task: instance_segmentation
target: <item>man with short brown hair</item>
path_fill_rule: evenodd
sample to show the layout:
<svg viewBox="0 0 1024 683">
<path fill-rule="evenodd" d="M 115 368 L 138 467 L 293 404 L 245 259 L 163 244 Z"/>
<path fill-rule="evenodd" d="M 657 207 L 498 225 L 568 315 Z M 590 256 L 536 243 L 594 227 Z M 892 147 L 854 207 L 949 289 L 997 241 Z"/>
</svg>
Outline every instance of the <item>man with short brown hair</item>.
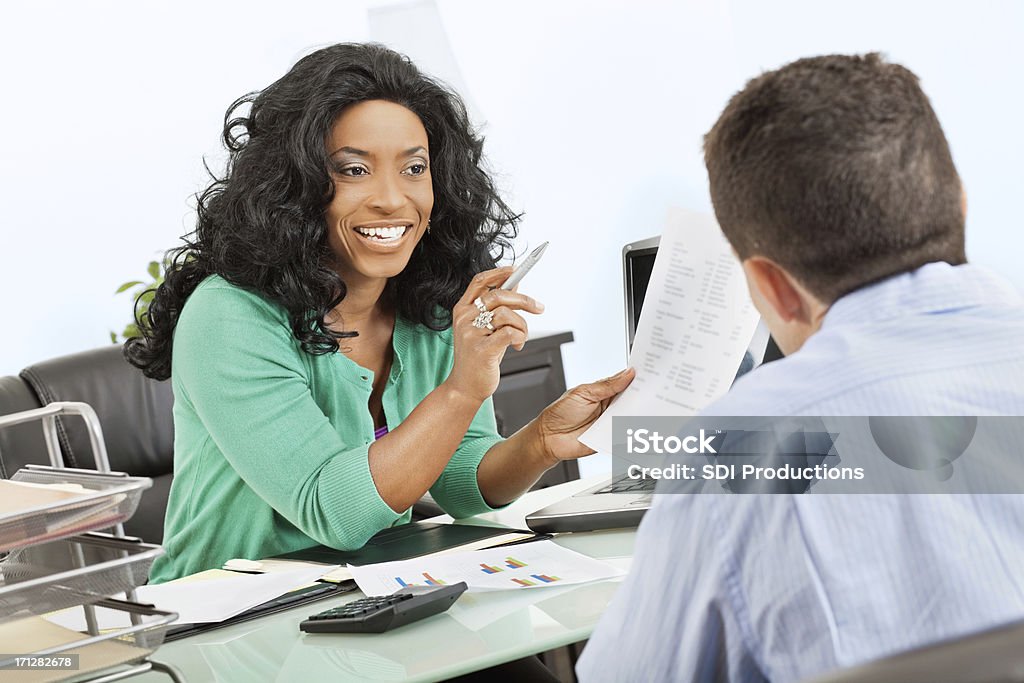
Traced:
<svg viewBox="0 0 1024 683">
<path fill-rule="evenodd" d="M 719 224 L 741 260 L 753 301 L 786 357 L 743 376 L 705 415 L 736 416 L 1024 415 L 1024 301 L 1012 286 L 964 259 L 964 197 L 945 137 L 926 96 L 911 71 L 873 55 L 806 58 L 755 78 L 732 99 L 704 142 L 711 194 Z M 660 494 L 639 529 L 632 570 L 592 637 L 576 669 L 583 681 L 793 681 L 1024 617 L 1024 501 L 1020 495 L 728 495 Z"/>
</svg>

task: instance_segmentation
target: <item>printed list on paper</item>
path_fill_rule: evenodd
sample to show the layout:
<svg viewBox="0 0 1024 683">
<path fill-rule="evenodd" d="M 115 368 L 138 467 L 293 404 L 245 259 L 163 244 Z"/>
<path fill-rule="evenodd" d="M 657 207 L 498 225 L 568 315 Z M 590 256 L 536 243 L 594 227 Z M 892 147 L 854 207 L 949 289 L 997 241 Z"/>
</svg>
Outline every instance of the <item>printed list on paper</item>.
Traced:
<svg viewBox="0 0 1024 683">
<path fill-rule="evenodd" d="M 637 373 L 633 382 L 580 438 L 581 442 L 599 452 L 611 453 L 613 449 L 612 420 L 613 416 L 683 416 L 695 414 L 728 391 L 757 327 L 759 317 L 750 299 L 742 269 L 714 219 L 709 215 L 673 210 L 670 214 L 663 234 L 643 305 L 629 361 Z"/>
</svg>

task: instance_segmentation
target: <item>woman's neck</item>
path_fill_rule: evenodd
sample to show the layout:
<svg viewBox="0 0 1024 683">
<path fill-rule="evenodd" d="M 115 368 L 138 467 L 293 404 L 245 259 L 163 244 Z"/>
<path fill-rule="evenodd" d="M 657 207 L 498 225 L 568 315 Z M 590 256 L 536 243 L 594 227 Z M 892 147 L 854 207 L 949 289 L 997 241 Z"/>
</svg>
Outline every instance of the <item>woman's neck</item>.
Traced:
<svg viewBox="0 0 1024 683">
<path fill-rule="evenodd" d="M 386 278 L 369 282 L 351 282 L 346 279 L 346 293 L 344 299 L 334 310 L 334 315 L 329 322 L 339 325 L 345 330 L 356 330 L 389 315 L 390 310 L 385 293 L 387 282 Z"/>
</svg>

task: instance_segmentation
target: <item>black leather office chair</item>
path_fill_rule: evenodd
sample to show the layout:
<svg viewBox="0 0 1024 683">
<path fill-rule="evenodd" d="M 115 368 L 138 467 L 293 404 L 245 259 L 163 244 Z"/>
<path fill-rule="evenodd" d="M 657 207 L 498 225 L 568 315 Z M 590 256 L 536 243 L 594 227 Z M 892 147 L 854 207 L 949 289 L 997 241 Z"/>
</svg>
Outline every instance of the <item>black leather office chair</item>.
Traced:
<svg viewBox="0 0 1024 683">
<path fill-rule="evenodd" d="M 125 361 L 119 344 L 104 347 L 35 364 L 23 370 L 19 377 L 0 377 L 0 415 L 41 407 L 55 401 L 82 401 L 94 407 L 102 427 L 111 469 L 152 478 L 153 486 L 143 497 L 138 511 L 125 525 L 125 532 L 153 543 L 162 543 L 164 515 L 173 471 L 173 452 L 172 391 L 169 383 L 149 380 Z M 7 478 L 27 463 L 48 464 L 46 445 L 38 423 L 0 430 L 0 474 Z M 65 466 L 94 469 L 95 464 L 84 423 L 74 418 L 57 418 L 58 438 Z"/>
<path fill-rule="evenodd" d="M 883 659 L 830 673 L 804 683 L 872 683 L 886 681 L 905 683 L 1024 683 L 1024 620 L 1010 624 L 891 656 Z"/>
</svg>

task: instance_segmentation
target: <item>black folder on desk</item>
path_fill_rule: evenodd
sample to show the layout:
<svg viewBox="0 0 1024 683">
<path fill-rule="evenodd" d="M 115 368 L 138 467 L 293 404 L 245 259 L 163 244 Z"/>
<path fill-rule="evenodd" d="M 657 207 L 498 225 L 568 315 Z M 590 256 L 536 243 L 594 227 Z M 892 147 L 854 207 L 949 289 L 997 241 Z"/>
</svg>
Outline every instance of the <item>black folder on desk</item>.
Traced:
<svg viewBox="0 0 1024 683">
<path fill-rule="evenodd" d="M 356 590 L 355 581 L 347 581 L 338 584 L 320 583 L 295 590 L 265 603 L 260 604 L 224 621 L 192 624 L 174 624 L 167 630 L 164 641 L 169 642 L 200 633 L 233 625 L 285 610 L 315 602 Z"/>
<path fill-rule="evenodd" d="M 450 524 L 430 522 L 414 522 L 389 528 L 377 533 L 359 550 L 343 551 L 324 546 L 316 546 L 282 555 L 274 558 L 343 565 L 363 565 L 421 557 L 488 539 L 495 539 L 494 546 L 508 545 L 550 538 L 550 534 L 540 534 L 527 530 L 488 526 Z M 502 542 L 501 537 L 513 534 L 519 537 Z"/>
</svg>

